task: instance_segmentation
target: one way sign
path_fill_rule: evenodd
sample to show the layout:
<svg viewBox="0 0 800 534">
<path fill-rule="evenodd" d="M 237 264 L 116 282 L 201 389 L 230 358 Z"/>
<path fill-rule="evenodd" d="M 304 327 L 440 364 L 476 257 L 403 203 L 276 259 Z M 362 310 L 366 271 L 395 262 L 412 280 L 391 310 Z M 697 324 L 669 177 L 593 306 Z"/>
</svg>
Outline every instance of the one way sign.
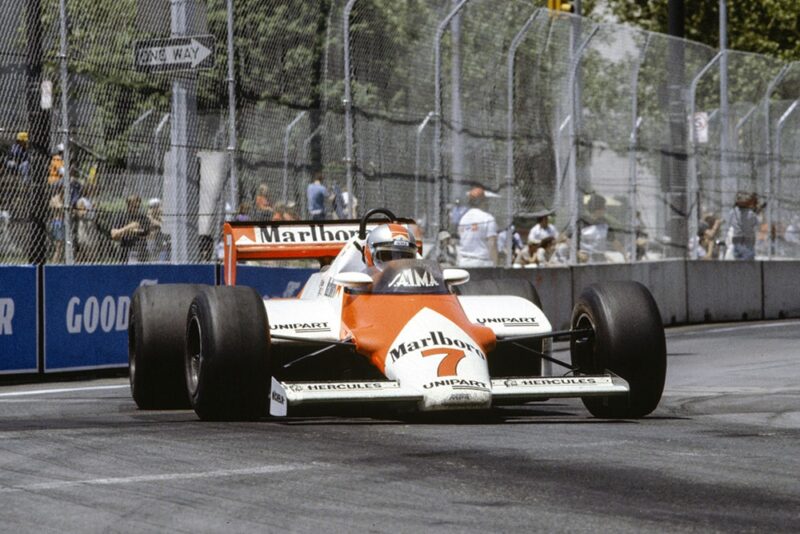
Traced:
<svg viewBox="0 0 800 534">
<path fill-rule="evenodd" d="M 140 72 L 156 72 L 205 69 L 213 67 L 214 59 L 215 39 L 213 35 L 177 37 L 168 39 L 155 39 L 136 41 L 135 46 L 135 62 L 136 70 Z"/>
</svg>

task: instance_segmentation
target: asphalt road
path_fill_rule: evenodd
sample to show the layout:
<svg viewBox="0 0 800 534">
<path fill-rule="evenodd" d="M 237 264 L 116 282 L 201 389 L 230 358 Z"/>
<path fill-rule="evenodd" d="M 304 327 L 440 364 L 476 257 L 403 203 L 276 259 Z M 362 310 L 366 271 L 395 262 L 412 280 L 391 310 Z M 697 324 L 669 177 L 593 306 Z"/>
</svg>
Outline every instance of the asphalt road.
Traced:
<svg viewBox="0 0 800 534">
<path fill-rule="evenodd" d="M 3 531 L 34 532 L 278 532 L 354 531 L 553 532 L 685 532 L 689 531 L 798 532 L 800 519 L 800 321 L 671 329 L 668 333 L 669 368 L 666 395 L 654 416 L 638 421 L 601 421 L 591 418 L 578 400 L 562 400 L 498 410 L 474 420 L 415 422 L 381 419 L 322 417 L 251 423 L 201 423 L 191 411 L 143 412 L 136 409 L 124 379 L 0 387 L 0 527 Z"/>
</svg>

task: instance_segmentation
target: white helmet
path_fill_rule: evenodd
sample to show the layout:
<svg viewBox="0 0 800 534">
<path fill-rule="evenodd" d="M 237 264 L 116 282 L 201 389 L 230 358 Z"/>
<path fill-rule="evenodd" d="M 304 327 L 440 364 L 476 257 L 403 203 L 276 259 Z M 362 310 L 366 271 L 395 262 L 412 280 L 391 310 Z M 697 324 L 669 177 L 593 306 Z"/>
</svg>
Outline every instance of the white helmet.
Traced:
<svg viewBox="0 0 800 534">
<path fill-rule="evenodd" d="M 412 233 L 403 225 L 390 223 L 380 225 L 371 230 L 367 238 L 364 253 L 366 264 L 382 269 L 383 262 L 399 259 L 411 259 L 416 258 L 417 249 L 415 239 Z"/>
</svg>

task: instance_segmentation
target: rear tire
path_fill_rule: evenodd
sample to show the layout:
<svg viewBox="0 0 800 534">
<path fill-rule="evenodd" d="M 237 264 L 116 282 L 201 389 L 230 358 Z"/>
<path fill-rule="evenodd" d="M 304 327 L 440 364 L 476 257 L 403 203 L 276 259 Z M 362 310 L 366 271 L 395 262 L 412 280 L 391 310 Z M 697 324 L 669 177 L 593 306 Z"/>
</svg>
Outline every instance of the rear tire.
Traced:
<svg viewBox="0 0 800 534">
<path fill-rule="evenodd" d="M 271 384 L 270 343 L 268 319 L 262 297 L 251 287 L 207 287 L 197 295 L 191 304 L 186 323 L 185 377 L 192 406 L 201 420 L 254 420 L 267 414 Z"/>
<path fill-rule="evenodd" d="M 542 372 L 542 362 L 541 358 L 530 352 L 507 343 L 500 346 L 487 355 L 490 376 L 494 378 L 532 376 L 540 376 Z M 540 309 L 542 308 L 538 293 L 532 283 L 527 280 L 519 278 L 489 279 L 472 281 L 460 286 L 454 286 L 458 294 L 466 296 L 489 295 L 509 295 L 523 298 L 531 302 Z M 520 342 L 520 344 L 538 352 L 542 352 L 543 344 L 542 340 Z"/>
<path fill-rule="evenodd" d="M 129 374 L 132 397 L 140 409 L 181 409 L 190 407 L 183 369 L 185 326 L 185 316 L 195 295 L 204 286 L 197 284 L 166 284 L 139 287 L 134 293 L 129 312 L 128 331 Z"/>
<path fill-rule="evenodd" d="M 628 396 L 596 397 L 586 397 L 582 399 L 591 414 L 600 418 L 639 418 L 649 414 L 657 407 L 662 395 L 666 372 L 666 348 L 663 324 L 655 301 L 646 287 L 636 282 L 614 282 L 605 284 L 590 286 L 583 291 L 573 309 L 571 324 L 573 329 L 590 328 L 594 329 L 594 338 L 580 340 L 573 337 L 571 344 L 572 361 L 582 373 L 595 374 L 611 371 L 628 382 L 630 389 Z"/>
</svg>

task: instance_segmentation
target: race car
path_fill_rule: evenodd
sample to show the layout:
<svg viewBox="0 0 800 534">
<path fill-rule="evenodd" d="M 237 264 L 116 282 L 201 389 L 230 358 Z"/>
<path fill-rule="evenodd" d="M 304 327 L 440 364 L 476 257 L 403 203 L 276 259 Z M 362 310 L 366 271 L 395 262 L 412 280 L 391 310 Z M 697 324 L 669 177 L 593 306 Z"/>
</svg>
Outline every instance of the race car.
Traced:
<svg viewBox="0 0 800 534">
<path fill-rule="evenodd" d="M 182 284 L 142 286 L 133 295 L 129 320 L 129 374 L 133 398 L 141 410 L 192 407 L 201 420 L 248 420 L 291 415 L 309 406 L 383 407 L 400 412 L 426 412 L 488 410 L 494 406 L 563 397 L 580 397 L 592 415 L 603 418 L 638 418 L 652 413 L 661 398 L 666 372 L 665 334 L 657 307 L 646 287 L 634 282 L 619 282 L 587 287 L 574 304 L 570 330 L 555 331 L 543 313 L 537 292 L 529 282 L 519 279 L 471 281 L 464 269 L 444 268 L 421 256 L 422 243 L 414 220 L 398 218 L 387 209 L 376 209 L 353 221 L 231 222 L 224 224 L 224 286 Z M 236 266 L 240 260 L 318 259 L 323 268 L 311 275 L 297 298 L 263 298 L 253 288 L 236 285 Z M 571 362 L 553 358 L 552 341 L 569 340 Z"/>
</svg>

